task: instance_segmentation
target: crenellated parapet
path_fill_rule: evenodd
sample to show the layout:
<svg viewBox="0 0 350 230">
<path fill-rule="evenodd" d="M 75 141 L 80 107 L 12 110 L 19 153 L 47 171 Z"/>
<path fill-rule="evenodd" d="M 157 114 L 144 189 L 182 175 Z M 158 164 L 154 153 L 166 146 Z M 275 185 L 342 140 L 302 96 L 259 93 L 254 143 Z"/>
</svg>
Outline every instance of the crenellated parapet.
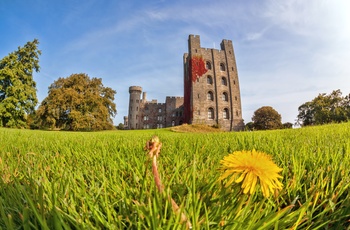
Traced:
<svg viewBox="0 0 350 230">
<path fill-rule="evenodd" d="M 167 96 L 164 103 L 160 103 L 155 99 L 147 101 L 146 95 L 141 86 L 130 86 L 129 89 L 130 98 L 129 103 L 129 112 L 128 119 L 124 119 L 129 125 L 129 129 L 139 129 L 160 128 L 183 124 L 184 123 L 195 124 L 199 123 L 214 126 L 218 126 L 227 131 L 240 130 L 244 129 L 244 123 L 242 117 L 242 111 L 240 91 L 236 60 L 234 53 L 233 45 L 231 40 L 223 39 L 220 45 L 219 49 L 213 48 L 207 48 L 201 47 L 200 40 L 200 36 L 191 34 L 188 39 L 188 53 L 183 54 L 184 92 L 183 97 L 179 96 Z"/>
</svg>

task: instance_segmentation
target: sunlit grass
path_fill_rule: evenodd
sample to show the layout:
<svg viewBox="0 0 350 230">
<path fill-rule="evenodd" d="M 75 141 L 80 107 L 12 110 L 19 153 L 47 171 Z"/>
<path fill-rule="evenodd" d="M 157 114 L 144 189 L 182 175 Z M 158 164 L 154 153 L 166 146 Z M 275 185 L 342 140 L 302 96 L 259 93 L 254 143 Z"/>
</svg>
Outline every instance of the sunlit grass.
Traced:
<svg viewBox="0 0 350 230">
<path fill-rule="evenodd" d="M 26 130 L 0 129 L 0 216 L 0 227 L 4 229 L 102 229 L 186 229 L 186 225 L 181 222 L 181 217 L 173 212 L 168 198 L 170 194 L 192 223 L 193 229 L 345 229 L 349 227 L 350 211 L 349 191 L 350 177 L 350 123 L 290 130 L 285 130 L 232 133 L 175 133 L 168 130 L 113 131 L 90 133 L 30 131 Z M 269 154 L 281 169 L 283 189 L 265 199 L 262 193 L 244 194 L 239 186 L 226 186 L 218 181 L 220 162 L 224 157 L 236 151 L 250 151 L 254 149 Z M 154 135 L 158 135 L 163 145 L 158 160 L 158 169 L 164 185 L 164 192 L 160 195 L 153 180 L 151 165 L 146 163 L 148 158 L 143 149 L 147 140 Z"/>
</svg>

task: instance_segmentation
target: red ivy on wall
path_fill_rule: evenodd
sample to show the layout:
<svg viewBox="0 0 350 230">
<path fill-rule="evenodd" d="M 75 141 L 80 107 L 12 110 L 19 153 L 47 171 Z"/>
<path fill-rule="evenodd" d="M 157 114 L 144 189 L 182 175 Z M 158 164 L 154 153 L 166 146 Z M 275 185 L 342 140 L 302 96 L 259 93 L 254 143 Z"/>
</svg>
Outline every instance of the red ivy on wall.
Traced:
<svg viewBox="0 0 350 230">
<path fill-rule="evenodd" d="M 198 56 L 192 56 L 192 57 L 188 62 L 188 75 L 189 79 L 185 77 L 184 86 L 185 90 L 184 91 L 184 123 L 190 123 L 193 117 L 193 109 L 191 105 L 191 92 L 193 85 L 191 84 L 194 84 L 198 78 L 202 77 L 207 71 L 205 67 L 205 63 L 202 57 L 203 56 L 196 55 Z"/>
<path fill-rule="evenodd" d="M 190 72 L 191 76 L 192 82 L 195 82 L 197 78 L 199 78 L 204 74 L 208 71 L 207 70 L 205 67 L 205 63 L 202 57 L 203 56 L 193 56 L 190 60 L 189 66 L 192 71 Z"/>
</svg>

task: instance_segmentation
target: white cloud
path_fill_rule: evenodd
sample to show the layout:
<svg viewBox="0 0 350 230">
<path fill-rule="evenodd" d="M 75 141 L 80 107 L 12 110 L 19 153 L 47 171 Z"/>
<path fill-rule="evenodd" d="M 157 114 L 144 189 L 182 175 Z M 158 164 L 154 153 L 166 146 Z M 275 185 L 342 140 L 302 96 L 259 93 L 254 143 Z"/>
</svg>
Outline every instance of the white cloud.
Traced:
<svg viewBox="0 0 350 230">
<path fill-rule="evenodd" d="M 158 1 L 134 3 L 127 1 L 107 1 L 105 5 L 93 0 L 82 6 L 72 3 L 58 7 L 54 17 L 36 19 L 49 23 L 53 22 L 63 27 L 55 28 L 55 33 L 63 36 L 53 39 L 46 34 L 48 30 L 34 24 L 25 31 L 34 31 L 42 37 L 44 46 L 43 53 L 42 72 L 37 75 L 39 95 L 46 95 L 48 84 L 58 77 L 66 77 L 75 72 L 85 72 L 92 77 L 102 77 L 104 85 L 109 86 L 117 90 L 116 100 L 118 111 L 116 122 L 122 122 L 123 115 L 127 115 L 128 89 L 130 85 L 141 85 L 153 98 L 163 102 L 166 96 L 179 96 L 183 93 L 182 64 L 183 53 L 187 52 L 187 39 L 189 34 L 200 34 L 202 47 L 218 49 L 222 39 L 233 40 L 238 67 L 242 97 L 243 112 L 246 122 L 250 121 L 253 111 L 264 105 L 271 105 L 288 121 L 292 122 L 296 116 L 298 106 L 321 93 L 328 93 L 336 89 L 341 89 L 343 93 L 350 93 L 350 71 L 348 65 L 350 58 L 350 13 L 350 0 L 295 0 L 281 1 L 277 0 L 233 1 L 228 0 L 208 1 Z M 13 37 L 34 36 L 30 33 L 18 34 L 18 29 Z M 45 2 L 45 13 L 54 7 Z M 32 18 L 28 18 L 26 25 L 33 23 Z M 36 15 L 49 15 L 41 14 L 39 7 Z M 13 20 L 2 20 L 0 24 Z M 22 44 L 13 44 L 14 48 Z M 14 27 L 6 24 L 6 28 Z M 66 31 L 74 32 L 67 35 Z M 55 21 L 58 17 L 62 21 Z"/>
</svg>

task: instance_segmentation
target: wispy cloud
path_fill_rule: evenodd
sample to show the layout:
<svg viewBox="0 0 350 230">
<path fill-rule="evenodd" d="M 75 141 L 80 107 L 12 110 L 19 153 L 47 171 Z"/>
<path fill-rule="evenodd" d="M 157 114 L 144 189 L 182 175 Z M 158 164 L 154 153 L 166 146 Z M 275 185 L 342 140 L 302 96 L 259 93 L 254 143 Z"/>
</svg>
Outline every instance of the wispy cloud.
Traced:
<svg viewBox="0 0 350 230">
<path fill-rule="evenodd" d="M 43 51 L 41 72 L 34 77 L 38 80 L 38 94 L 41 100 L 46 96 L 47 86 L 59 77 L 66 77 L 73 73 L 84 72 L 93 77 L 102 77 L 104 84 L 117 90 L 116 101 L 118 109 L 116 123 L 122 122 L 123 115 L 127 115 L 128 97 L 128 86 L 139 85 L 153 98 L 163 103 L 165 96 L 181 96 L 183 92 L 183 53 L 187 52 L 187 39 L 189 34 L 200 34 L 202 47 L 218 49 L 222 39 L 230 39 L 234 43 L 242 96 L 243 114 L 245 121 L 249 122 L 254 111 L 264 105 L 272 105 L 281 113 L 283 120 L 292 122 L 296 116 L 298 106 L 320 93 L 328 93 L 335 89 L 340 89 L 345 93 L 350 93 L 350 71 L 347 63 L 350 58 L 350 30 L 346 28 L 350 25 L 350 0 L 292 0 L 284 1 L 272 0 L 234 1 L 228 0 L 206 1 L 197 0 L 161 1 L 110 1 L 88 0 L 83 3 L 71 1 L 61 4 L 38 0 L 34 6 L 29 4 L 18 5 L 6 2 L 9 10 L 0 15 L 0 28 L 4 28 L 4 34 L 0 39 L 5 40 L 2 44 L 16 48 L 20 44 L 18 38 L 22 39 L 39 35 Z M 21 17 L 24 12 L 36 12 L 25 20 Z M 17 24 L 21 26 L 21 30 L 15 29 Z"/>
</svg>

